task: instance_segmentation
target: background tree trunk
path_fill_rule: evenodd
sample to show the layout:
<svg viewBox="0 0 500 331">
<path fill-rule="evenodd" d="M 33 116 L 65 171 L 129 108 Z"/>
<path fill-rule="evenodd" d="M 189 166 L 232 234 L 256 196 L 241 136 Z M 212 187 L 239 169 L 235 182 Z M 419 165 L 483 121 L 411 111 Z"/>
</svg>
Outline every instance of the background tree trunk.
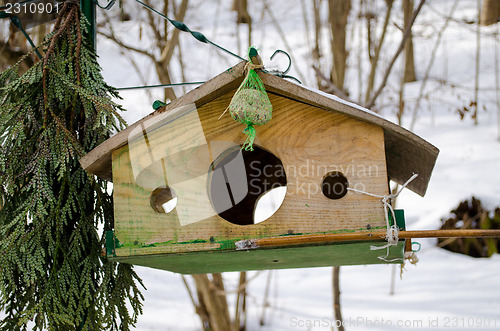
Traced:
<svg viewBox="0 0 500 331">
<path fill-rule="evenodd" d="M 405 44 L 405 56 L 404 73 L 404 77 L 403 81 L 404 83 L 416 81 L 415 68 L 414 61 L 413 42 L 413 38 L 410 30 L 410 34 Z M 404 29 L 408 28 L 410 20 L 412 15 L 413 9 L 413 0 L 403 0 L 402 7 L 403 5 L 404 23 Z"/>
<path fill-rule="evenodd" d="M 205 330 L 220 331 L 227 331 L 233 329 L 230 317 L 222 279 L 221 274 L 212 274 L 212 281 L 209 279 L 207 274 L 192 275 L 195 282 L 197 289 L 199 306 L 197 310 L 198 313 L 202 319 L 208 320 L 208 329 L 205 322 L 204 324 Z"/>
<path fill-rule="evenodd" d="M 481 25 L 486 26 L 494 24 L 500 21 L 500 1 L 498 0 L 483 0 L 481 15 L 480 23 Z"/>
<path fill-rule="evenodd" d="M 251 17 L 248 12 L 248 4 L 247 0 L 234 0 L 232 10 L 237 12 L 237 24 L 251 24 Z"/>
<path fill-rule="evenodd" d="M 248 11 L 248 1 L 246 0 L 233 0 L 233 5 L 232 10 L 237 12 L 237 22 L 236 20 L 238 32 L 237 35 L 239 39 L 239 24 L 247 24 L 248 26 L 248 47 L 252 47 L 252 20 L 250 15 Z"/>
<path fill-rule="evenodd" d="M 331 44 L 333 60 L 333 64 L 331 74 L 331 80 L 340 90 L 344 90 L 344 84 L 346 68 L 346 64 L 348 53 L 346 49 L 346 29 L 349 13 L 351 8 L 351 4 L 350 0 L 329 0 L 329 18 L 331 30 Z"/>
</svg>

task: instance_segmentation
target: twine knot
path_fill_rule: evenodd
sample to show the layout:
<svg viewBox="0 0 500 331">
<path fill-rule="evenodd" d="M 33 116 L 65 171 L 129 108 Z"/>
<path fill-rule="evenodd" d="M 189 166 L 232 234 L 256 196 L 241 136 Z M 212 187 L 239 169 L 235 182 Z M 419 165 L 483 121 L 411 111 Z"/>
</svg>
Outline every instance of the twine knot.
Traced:
<svg viewBox="0 0 500 331">
<path fill-rule="evenodd" d="M 407 182 L 405 182 L 397 192 L 386 195 L 379 195 L 355 189 L 351 188 L 347 188 L 347 190 L 371 196 L 380 198 L 384 206 L 384 213 L 386 222 L 387 230 L 385 238 L 387 242 L 385 245 L 379 246 L 370 246 L 370 250 L 377 250 L 386 248 L 387 252 L 386 256 L 379 256 L 378 258 L 386 262 L 393 262 L 399 259 L 388 260 L 389 252 L 390 247 L 397 245 L 399 239 L 398 234 L 399 230 L 396 223 L 396 218 L 394 210 L 390 202 L 391 199 L 398 197 L 404 188 L 418 176 L 418 174 L 413 174 Z M 394 224 L 390 225 L 389 215 L 389 211 L 390 211 Z"/>
<path fill-rule="evenodd" d="M 245 65 L 244 70 L 244 72 L 245 70 L 247 77 L 250 72 L 250 70 L 262 69 L 265 66 L 262 64 L 255 64 L 250 61 L 248 61 Z"/>
</svg>

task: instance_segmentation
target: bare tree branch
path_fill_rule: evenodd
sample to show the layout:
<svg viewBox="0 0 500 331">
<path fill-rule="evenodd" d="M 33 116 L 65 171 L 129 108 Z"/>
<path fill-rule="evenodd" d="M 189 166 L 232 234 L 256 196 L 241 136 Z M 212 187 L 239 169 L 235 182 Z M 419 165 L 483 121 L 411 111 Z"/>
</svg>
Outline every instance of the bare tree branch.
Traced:
<svg viewBox="0 0 500 331">
<path fill-rule="evenodd" d="M 393 6 L 393 1 L 387 1 L 387 9 L 383 25 L 382 33 L 380 39 L 378 43 L 373 42 L 374 46 L 374 55 L 370 57 L 370 61 L 371 65 L 365 97 L 365 102 L 368 101 L 373 90 L 376 72 L 378 66 L 378 62 L 380 54 L 387 30 Z M 367 26 L 370 26 L 369 22 Z M 371 54 L 371 52 L 368 53 Z"/>
<path fill-rule="evenodd" d="M 158 49 L 162 49 L 164 47 L 164 43 L 166 38 L 166 33 L 164 37 L 160 34 L 159 29 L 156 24 L 154 18 L 153 13 L 151 10 L 147 10 L 148 20 L 148 25 L 150 26 L 151 30 L 155 37 L 156 44 Z M 145 4 L 149 6 L 151 6 L 151 4 L 149 0 L 144 0 Z M 165 27 L 169 23 L 165 22 L 164 22 Z M 165 8 L 166 12 L 167 12 L 168 8 Z"/>
<path fill-rule="evenodd" d="M 479 104 L 478 99 L 479 77 L 480 73 L 480 48 L 481 50 L 480 43 L 480 31 L 481 9 L 481 0 L 477 0 L 478 13 L 477 20 L 476 43 L 476 48 L 475 71 L 475 77 L 474 100 L 474 106 L 475 104 L 473 116 L 475 125 L 478 125 L 478 108 Z"/>
<path fill-rule="evenodd" d="M 119 45 L 120 46 L 128 50 L 130 50 L 141 54 L 146 56 L 152 60 L 154 61 L 155 59 L 154 55 L 142 49 L 129 45 L 126 44 L 116 36 L 112 24 L 109 24 L 109 33 L 104 32 L 99 29 L 98 28 L 98 33 L 103 36 Z M 105 13 L 103 14 L 106 16 L 106 20 L 109 22 L 110 20 L 109 16 Z"/>
<path fill-rule="evenodd" d="M 171 36 L 162 52 L 159 62 L 169 63 L 174 52 L 175 48 L 179 42 L 179 36 L 180 30 L 174 29 Z M 176 21 L 183 21 L 187 10 L 188 4 L 188 0 L 183 0 L 180 6 L 178 13 L 176 13 Z"/>
<path fill-rule="evenodd" d="M 403 36 L 397 51 L 396 52 L 390 62 L 383 79 L 381 83 L 369 102 L 366 103 L 365 107 L 370 108 L 374 106 L 376 100 L 379 96 L 384 88 L 387 82 L 388 78 L 397 59 L 404 48 L 406 41 L 411 34 L 411 28 L 414 24 L 415 20 L 424 4 L 425 4 L 425 0 L 421 0 L 418 6 L 415 10 L 407 26 L 404 31 Z"/>
<path fill-rule="evenodd" d="M 416 103 L 412 116 L 412 118 L 410 126 L 410 130 L 413 130 L 416 123 L 417 115 L 420 104 L 424 94 L 425 87 L 430 75 L 431 69 L 433 65 L 436 53 L 441 41 L 442 36 L 447 27 L 458 4 L 458 0 L 456 0 L 451 8 L 449 14 L 446 18 L 445 22 L 438 33 L 432 52 L 431 51 L 432 56 L 430 59 L 426 69 L 425 75 L 420 86 L 419 94 Z"/>
<path fill-rule="evenodd" d="M 325 92 L 334 94 L 347 101 L 353 102 L 355 101 L 350 100 L 348 96 L 330 80 L 326 77 L 323 74 L 320 70 L 320 69 L 313 65 L 312 68 L 313 68 L 315 72 L 317 77 L 328 85 L 328 89 Z"/>
<path fill-rule="evenodd" d="M 329 12 L 330 38 L 330 42 L 332 58 L 332 67 L 330 75 L 332 82 L 339 88 L 343 90 L 344 88 L 345 77 L 347 66 L 347 62 L 348 52 L 346 48 L 346 30 L 349 14 L 351 10 L 351 0 L 329 0 L 328 3 Z"/>
<path fill-rule="evenodd" d="M 289 44 L 287 40 L 286 35 L 280 25 L 278 21 L 274 15 L 267 1 L 268 0 L 262 0 L 262 2 L 266 11 L 266 12 L 270 17 L 276 29 L 287 49 L 287 50 L 291 52 L 289 54 L 292 60 L 292 62 L 296 62 L 292 51 L 293 49 Z M 305 80 L 304 76 L 298 66 L 294 66 L 295 70 L 296 70 L 298 75 L 303 82 Z"/>
<path fill-rule="evenodd" d="M 124 43 L 120 40 L 115 37 L 111 34 L 108 34 L 104 32 L 100 31 L 98 33 L 103 36 L 111 40 L 120 46 L 128 50 L 129 50 L 142 54 L 150 58 L 150 59 L 154 60 L 154 55 L 144 50 L 128 45 Z"/>
</svg>

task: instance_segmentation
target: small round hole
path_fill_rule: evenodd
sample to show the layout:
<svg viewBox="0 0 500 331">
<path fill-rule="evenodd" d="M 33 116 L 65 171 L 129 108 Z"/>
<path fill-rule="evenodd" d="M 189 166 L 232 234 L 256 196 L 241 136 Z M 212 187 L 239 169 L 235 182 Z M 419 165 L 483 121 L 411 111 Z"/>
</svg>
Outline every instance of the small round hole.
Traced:
<svg viewBox="0 0 500 331">
<path fill-rule="evenodd" d="M 172 188 L 168 187 L 160 187 L 155 189 L 151 194 L 150 200 L 151 206 L 157 213 L 163 213 L 167 214 L 171 212 L 176 207 L 178 198 Z"/>
<path fill-rule="evenodd" d="M 345 196 L 348 190 L 349 184 L 347 179 L 342 173 L 334 171 L 329 173 L 323 178 L 322 187 L 322 192 L 327 198 L 332 199 L 339 199 Z"/>
</svg>

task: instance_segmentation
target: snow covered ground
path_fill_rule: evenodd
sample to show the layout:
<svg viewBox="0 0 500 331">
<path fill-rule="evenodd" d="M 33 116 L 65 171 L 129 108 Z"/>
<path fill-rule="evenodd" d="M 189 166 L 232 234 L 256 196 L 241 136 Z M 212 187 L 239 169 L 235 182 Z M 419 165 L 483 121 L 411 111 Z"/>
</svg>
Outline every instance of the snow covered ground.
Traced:
<svg viewBox="0 0 500 331">
<path fill-rule="evenodd" d="M 479 112 L 479 124 L 474 126 L 469 116 L 462 122 L 454 110 L 471 98 L 470 91 L 474 78 L 475 36 L 473 31 L 458 24 L 450 24 L 433 67 L 433 77 L 444 77 L 463 87 L 445 88 L 434 81 L 428 84 L 426 91 L 441 90 L 427 97 L 414 130 L 441 150 L 426 196 L 422 198 L 406 190 L 399 198 L 398 207 L 405 209 L 408 229 L 437 229 L 440 225 L 440 219 L 461 201 L 474 195 L 482 200 L 489 209 L 500 205 L 500 143 L 497 139 L 497 113 L 494 71 L 495 44 L 491 38 L 483 37 L 481 52 L 480 100 L 487 110 Z M 394 294 L 389 294 L 393 267 L 389 265 L 341 267 L 342 309 L 346 330 L 399 330 L 405 328 L 424 330 L 500 330 L 500 255 L 485 259 L 476 259 L 435 248 L 435 240 L 418 240 L 422 245 L 417 266 L 407 265 L 401 280 L 397 269 Z M 318 268 L 248 273 L 257 277 L 249 283 L 248 316 L 248 330 L 329 330 L 335 326 L 332 309 L 332 268 Z M 136 269 L 146 285 L 144 315 L 140 317 L 136 330 L 199 330 L 201 325 L 180 276 L 170 272 L 138 267 Z M 204 32 L 210 39 L 235 51 L 234 23 L 227 7 L 232 3 L 228 0 L 211 12 L 208 4 L 189 13 L 184 21 L 190 28 Z M 314 79 L 308 58 L 300 1 L 296 6 L 278 4 L 287 2 L 273 1 L 273 10 L 290 38 L 296 60 L 291 74 L 306 73 L 304 83 L 312 86 Z M 205 80 L 216 75 L 238 61 L 195 41 L 188 34 L 181 34 L 182 46 L 193 52 L 188 53 L 187 81 Z M 434 12 L 449 13 L 453 1 L 430 1 L 435 11 L 424 8 L 420 24 L 416 26 L 415 55 L 420 77 L 429 60 L 432 38 L 426 38 L 440 28 L 444 21 Z M 99 38 L 98 50 L 106 81 L 114 86 L 126 86 L 145 83 L 134 76 L 133 69 L 108 41 Z M 161 91 L 151 90 L 148 95 L 142 91 L 123 92 L 126 119 L 132 123 L 152 111 L 151 103 L 161 96 Z M 254 27 L 255 42 L 268 56 L 277 48 L 286 48 L 272 26 L 272 20 L 265 15 Z M 476 1 L 461 1 L 454 16 L 474 19 Z M 267 277 L 271 277 L 271 288 L 263 326 L 259 325 L 262 314 Z M 409 102 L 417 97 L 421 81 L 407 85 L 405 93 Z M 229 290 L 236 288 L 238 274 L 233 273 L 224 274 Z M 151 68 L 145 68 L 144 74 L 150 84 L 156 83 Z M 355 77 L 348 77 L 348 83 L 355 96 Z M 261 2 L 251 8 L 256 16 L 260 16 Z M 134 34 L 134 29 L 124 23 L 123 32 Z M 396 42 L 401 36 L 393 32 L 387 39 Z M 383 115 L 392 120 L 396 120 L 389 108 Z M 383 65 L 388 62 L 390 52 L 384 55 Z M 483 29 L 483 33 L 490 33 L 497 28 Z M 404 124 L 411 122 L 409 114 L 404 120 Z M 213 17 L 219 20 L 215 26 Z"/>
</svg>

